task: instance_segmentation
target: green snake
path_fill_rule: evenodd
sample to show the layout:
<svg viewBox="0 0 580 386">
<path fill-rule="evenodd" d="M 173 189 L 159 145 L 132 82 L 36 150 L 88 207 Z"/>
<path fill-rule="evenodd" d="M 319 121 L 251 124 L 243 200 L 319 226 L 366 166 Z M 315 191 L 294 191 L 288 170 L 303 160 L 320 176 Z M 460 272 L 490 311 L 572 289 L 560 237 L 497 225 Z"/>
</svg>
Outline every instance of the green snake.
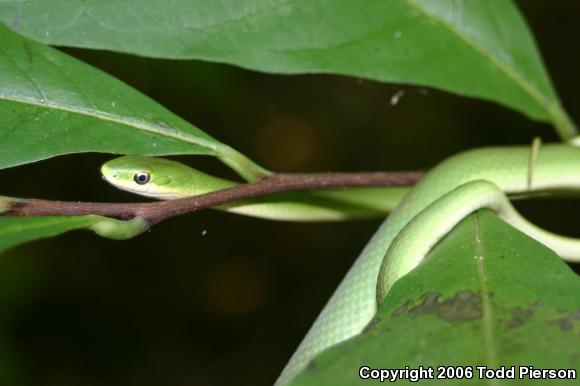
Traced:
<svg viewBox="0 0 580 386">
<path fill-rule="evenodd" d="M 281 193 L 258 199 L 251 199 L 215 208 L 227 211 L 265 219 L 289 221 L 335 221 L 354 218 L 383 217 L 392 210 L 409 190 L 409 187 L 390 187 L 388 188 L 358 188 L 346 190 L 339 189 L 314 192 L 301 192 Z M 118 188 L 144 196 L 160 199 L 175 199 L 198 195 L 235 186 L 239 183 L 215 177 L 175 161 L 159 158 L 132 155 L 118 158 L 104 164 L 100 170 L 104 179 Z"/>
<path fill-rule="evenodd" d="M 382 208 L 387 210 L 398 204 L 373 236 L 322 311 L 278 379 L 275 385 L 286 385 L 321 351 L 360 333 L 373 317 L 388 291 L 395 282 L 419 264 L 434 246 L 461 220 L 478 209 L 486 208 L 494 211 L 504 220 L 552 249 L 565 260 L 580 261 L 580 240 L 554 234 L 537 227 L 520 216 L 511 205 L 507 197 L 524 197 L 557 193 L 577 193 L 580 189 L 580 148 L 564 144 L 541 145 L 536 141 L 534 146 L 484 148 L 463 152 L 444 161 L 435 167 L 408 193 L 400 200 L 403 190 L 387 198 L 388 204 Z M 173 161 L 137 156 L 125 156 L 106 163 L 102 168 L 104 178 L 118 188 L 146 196 L 162 199 L 182 197 L 230 187 L 235 183 L 215 178 Z M 262 202 L 258 199 L 222 209 L 261 217 L 292 220 L 335 219 L 341 212 L 300 203 L 292 203 L 291 198 L 277 202 Z"/>
</svg>

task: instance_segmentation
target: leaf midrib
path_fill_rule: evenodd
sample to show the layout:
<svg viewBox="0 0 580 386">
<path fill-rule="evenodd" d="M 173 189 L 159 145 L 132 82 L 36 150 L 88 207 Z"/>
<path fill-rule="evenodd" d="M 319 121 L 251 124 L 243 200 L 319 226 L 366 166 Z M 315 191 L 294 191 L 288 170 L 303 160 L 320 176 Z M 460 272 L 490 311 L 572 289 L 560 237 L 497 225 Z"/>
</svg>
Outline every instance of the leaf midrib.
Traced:
<svg viewBox="0 0 580 386">
<path fill-rule="evenodd" d="M 487 356 L 487 366 L 491 368 L 498 368 L 497 351 L 495 341 L 493 322 L 493 313 L 490 294 L 487 284 L 487 273 L 485 269 L 486 258 L 484 253 L 479 216 L 477 212 L 473 214 L 474 234 L 475 256 L 481 288 L 482 306 L 482 320 L 485 345 L 485 349 Z M 488 385 L 499 385 L 498 381 L 495 378 L 487 379 Z"/>
<path fill-rule="evenodd" d="M 98 114 L 93 110 L 85 109 L 74 106 L 62 104 L 58 104 L 48 100 L 41 101 L 0 93 L 0 99 L 8 101 L 52 109 L 86 116 L 123 125 L 135 129 L 170 138 L 202 147 L 210 151 L 215 154 L 221 154 L 219 145 L 203 138 L 191 136 L 176 130 L 171 132 L 166 131 L 160 127 L 152 125 L 145 121 L 141 120 L 108 113 L 100 110 Z"/>
</svg>

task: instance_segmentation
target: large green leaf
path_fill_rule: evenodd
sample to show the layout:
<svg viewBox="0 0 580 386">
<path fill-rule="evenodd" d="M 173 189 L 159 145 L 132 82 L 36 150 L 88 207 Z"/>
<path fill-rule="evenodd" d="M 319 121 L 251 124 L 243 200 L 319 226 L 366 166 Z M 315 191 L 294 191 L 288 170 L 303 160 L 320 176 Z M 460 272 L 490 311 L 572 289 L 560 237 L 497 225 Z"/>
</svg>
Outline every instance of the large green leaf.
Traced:
<svg viewBox="0 0 580 386">
<path fill-rule="evenodd" d="M 471 1 L 467 0 L 370 0 L 363 3 L 350 0 L 245 0 L 214 2 L 199 0 L 116 0 L 102 1 L 64 0 L 26 0 L 0 3 L 0 20 L 15 30 L 36 40 L 51 44 L 106 49 L 164 58 L 188 58 L 230 63 L 258 70 L 280 73 L 334 73 L 352 75 L 389 82 L 426 85 L 461 94 L 495 101 L 520 111 L 532 118 L 556 123 L 563 137 L 574 135 L 572 126 L 561 107 L 549 80 L 532 36 L 522 17 L 510 0 Z"/>
<path fill-rule="evenodd" d="M 110 76 L 98 70 L 52 48 L 25 39 L 0 24 L 0 169 L 61 154 L 81 152 L 136 153 L 146 155 L 185 154 L 204 154 L 218 156 L 248 179 L 264 171 L 234 150 L 211 137 L 142 94 Z"/>
<path fill-rule="evenodd" d="M 343 385 L 368 384 L 369 380 L 360 380 L 359 367 L 366 366 L 376 369 L 402 369 L 406 367 L 457 365 L 498 367 L 503 366 L 533 366 L 537 368 L 569 368 L 579 370 L 580 338 L 580 279 L 550 250 L 511 227 L 489 212 L 483 211 L 466 219 L 436 247 L 419 267 L 397 282 L 385 299 L 385 303 L 364 333 L 326 351 L 311 363 L 291 385 Z M 475 372 L 471 384 L 490 384 L 490 380 L 479 380 Z M 465 384 L 466 380 L 456 380 L 449 383 Z M 515 383 L 530 384 L 530 380 L 525 379 Z M 564 384 L 580 384 L 577 379 Z"/>
</svg>

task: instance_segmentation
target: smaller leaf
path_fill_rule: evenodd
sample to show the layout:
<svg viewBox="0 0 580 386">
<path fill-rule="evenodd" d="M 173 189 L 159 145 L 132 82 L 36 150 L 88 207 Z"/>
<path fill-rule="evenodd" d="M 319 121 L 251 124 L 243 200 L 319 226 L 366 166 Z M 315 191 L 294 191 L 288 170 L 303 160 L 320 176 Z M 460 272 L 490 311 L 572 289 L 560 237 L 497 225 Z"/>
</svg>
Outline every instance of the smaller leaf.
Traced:
<svg viewBox="0 0 580 386">
<path fill-rule="evenodd" d="M 29 241 L 56 236 L 75 229 L 85 229 L 105 218 L 94 216 L 48 216 L 46 217 L 0 217 L 0 253 L 12 247 Z"/>
<path fill-rule="evenodd" d="M 91 230 L 101 236 L 114 239 L 126 239 L 131 238 L 145 231 L 148 227 L 147 223 L 139 217 L 126 221 L 95 215 L 61 216 L 45 216 L 35 217 L 13 216 L 3 216 L 2 212 L 7 212 L 19 199 L 0 196 L 0 253 L 9 248 L 29 241 L 56 236 L 69 231 L 79 229 Z"/>
</svg>

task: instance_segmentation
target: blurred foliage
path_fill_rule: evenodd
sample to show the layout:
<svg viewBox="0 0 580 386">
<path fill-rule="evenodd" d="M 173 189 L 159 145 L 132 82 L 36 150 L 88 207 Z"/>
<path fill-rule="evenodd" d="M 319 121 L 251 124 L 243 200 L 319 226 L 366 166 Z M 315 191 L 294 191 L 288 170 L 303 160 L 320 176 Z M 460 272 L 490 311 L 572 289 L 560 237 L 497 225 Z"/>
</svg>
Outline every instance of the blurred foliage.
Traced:
<svg viewBox="0 0 580 386">
<path fill-rule="evenodd" d="M 153 232 L 126 242 L 104 240 L 81 231 L 15 248 L 0 256 L 0 362 L 0 384 L 57 386 L 138 385 L 270 385 L 377 226 L 378 221 L 337 224 L 289 224 L 238 217 L 209 210 L 162 223 Z M 69 49 L 63 50 L 127 82 L 190 122 L 268 168 L 283 171 L 368 170 L 392 170 L 426 168 L 460 150 L 479 146 L 529 143 L 535 134 L 548 141 L 556 139 L 551 128 L 493 104 L 420 88 L 387 85 L 354 78 L 324 75 L 278 76 L 257 73 L 225 65 L 185 61 L 164 61 L 104 52 Z M 99 165 L 111 157 L 100 154 L 71 155 L 0 171 L 1 193 L 10 196 L 71 200 L 129 201 L 137 199 L 105 185 L 99 177 Z M 573 117 L 580 116 L 577 94 L 579 53 L 561 46 L 573 44 L 578 28 L 580 5 L 561 0 L 549 3 L 527 0 L 518 3 L 533 30 L 559 95 Z M 517 206 L 533 221 L 559 233 L 578 236 L 577 226 L 580 210 L 573 200 L 522 203 Z M 232 178 L 232 173 L 210 158 L 175 157 L 212 173 Z M 390 105 L 392 96 L 404 92 L 397 105 Z"/>
</svg>

